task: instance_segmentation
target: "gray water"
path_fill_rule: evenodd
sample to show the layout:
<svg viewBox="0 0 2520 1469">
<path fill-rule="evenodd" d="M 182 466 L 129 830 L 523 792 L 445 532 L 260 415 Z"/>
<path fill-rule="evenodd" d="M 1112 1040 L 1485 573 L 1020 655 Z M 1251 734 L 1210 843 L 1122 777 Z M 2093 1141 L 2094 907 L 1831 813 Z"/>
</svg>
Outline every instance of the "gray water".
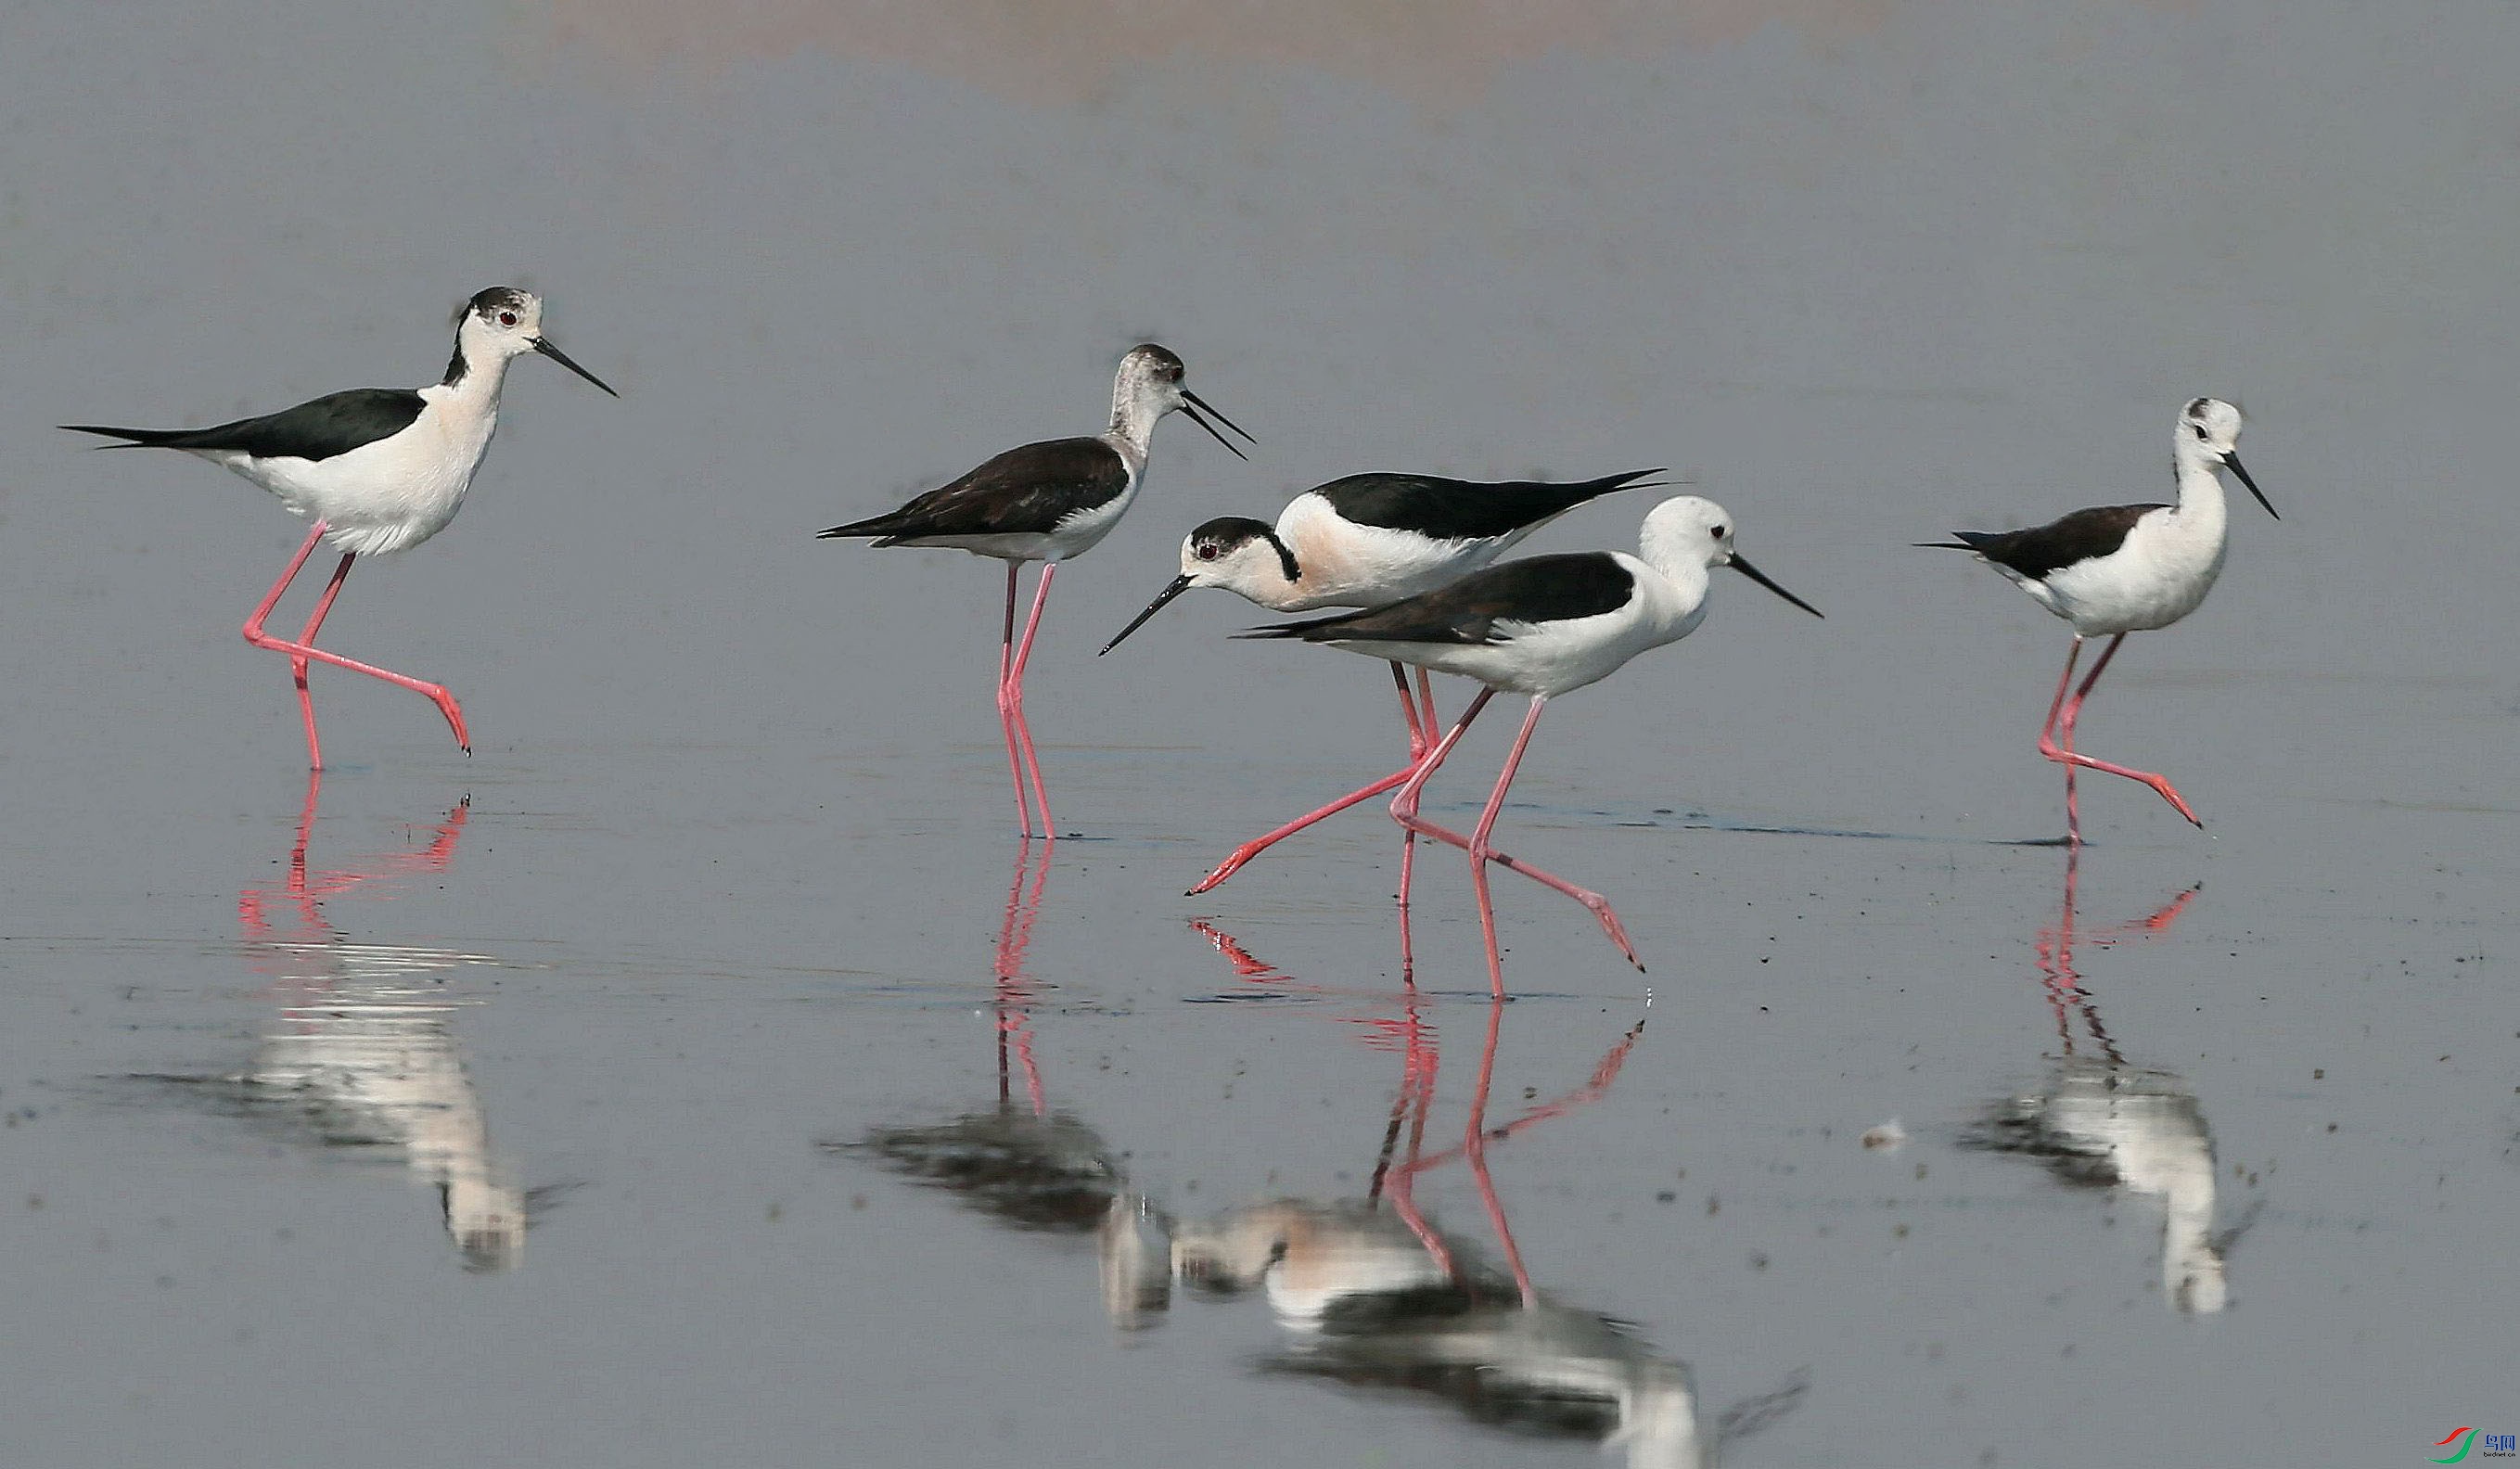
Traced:
<svg viewBox="0 0 2520 1469">
<path fill-rule="evenodd" d="M 2520 1199 L 2520 1008 L 2511 974 L 2520 683 L 2508 656 L 2520 37 L 2509 9 L 2138 3 L 1618 7 L 825 6 L 544 0 L 10 9 L 0 16 L 0 1459 L 13 1464 L 2420 1464 L 2452 1427 L 2520 1430 L 2510 1230 Z M 1748 556 L 1830 615 L 1818 623 L 1729 578 L 1699 635 L 1552 707 L 1503 820 L 1512 851 L 1609 894 L 1652 972 L 1626 969 L 1579 908 L 1509 875 L 1496 881 L 1510 1004 L 1496 1009 L 1459 855 L 1424 856 L 1403 973 L 1393 828 L 1370 808 L 1305 834 L 1200 900 L 1177 895 L 1235 841 L 1390 767 L 1400 750 L 1380 671 L 1319 648 L 1229 642 L 1253 608 L 1191 596 L 1106 659 L 1090 654 L 1165 582 L 1186 528 L 1363 467 L 1576 476 L 1666 464 L 1734 511 Z M 409 694 L 319 670 L 330 773 L 310 793 L 285 668 L 234 633 L 299 529 L 247 484 L 173 456 L 85 454 L 57 422 L 207 423 L 351 384 L 428 381 L 452 302 L 496 280 L 545 290 L 553 335 L 625 399 L 526 362 L 467 513 L 421 554 L 361 565 L 324 641 L 454 688 L 477 740 L 468 759 Z M 1018 846 L 987 690 L 998 611 L 994 563 L 812 540 L 1018 441 L 1098 428 L 1117 353 L 1150 337 L 1261 441 L 1247 467 L 1173 423 L 1132 517 L 1058 580 L 1030 687 L 1063 841 Z M 2230 569 L 2197 617 L 2130 643 L 2084 723 L 2084 747 L 2174 776 L 2210 835 L 2125 781 L 2088 781 L 2069 946 L 2058 780 L 2031 746 L 2066 634 L 1985 568 L 1906 543 L 2168 492 L 2163 442 L 2180 402 L 2210 391 L 2248 409 L 2247 460 L 2285 519 L 2235 504 Z M 1473 732 L 1427 809 L 1469 820 L 1511 733 L 1503 709 Z M 1532 549 L 1632 545 L 1644 495 L 1571 514 Z"/>
</svg>

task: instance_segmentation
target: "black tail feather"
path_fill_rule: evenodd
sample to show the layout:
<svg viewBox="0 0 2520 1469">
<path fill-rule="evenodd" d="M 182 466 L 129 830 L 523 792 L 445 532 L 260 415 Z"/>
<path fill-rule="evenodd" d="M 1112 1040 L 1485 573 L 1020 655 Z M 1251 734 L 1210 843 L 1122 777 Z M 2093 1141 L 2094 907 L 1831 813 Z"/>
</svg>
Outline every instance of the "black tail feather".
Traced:
<svg viewBox="0 0 2520 1469">
<path fill-rule="evenodd" d="M 908 533 L 911 529 L 896 512 L 829 528 L 817 533 L 817 539 L 871 537 L 887 538 Z"/>
<path fill-rule="evenodd" d="M 102 448 L 167 446 L 189 434 L 193 430 L 139 429 L 99 425 L 67 424 L 58 426 L 67 431 L 73 431 L 125 440 L 127 442 L 92 446 Z"/>
<path fill-rule="evenodd" d="M 1357 612 L 1344 612 L 1328 616 L 1288 623 L 1249 628 L 1233 636 L 1239 639 L 1295 639 L 1353 620 L 1361 614 Z"/>
</svg>

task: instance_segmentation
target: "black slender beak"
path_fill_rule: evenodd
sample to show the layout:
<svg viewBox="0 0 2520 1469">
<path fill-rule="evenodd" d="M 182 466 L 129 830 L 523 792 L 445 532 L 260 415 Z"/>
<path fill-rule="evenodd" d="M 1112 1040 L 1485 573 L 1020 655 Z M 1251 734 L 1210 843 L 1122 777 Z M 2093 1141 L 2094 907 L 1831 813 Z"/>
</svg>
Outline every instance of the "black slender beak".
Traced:
<svg viewBox="0 0 2520 1469">
<path fill-rule="evenodd" d="M 1784 589 L 1749 563 L 1735 553 L 1727 564 L 1795 606 L 1817 617 L 1824 617 L 1822 613 Z"/>
<path fill-rule="evenodd" d="M 1221 432 L 1216 425 L 1220 423 L 1248 441 L 1256 444 L 1256 439 L 1195 394 L 1184 388 L 1184 413 L 1237 456 L 1247 460 L 1247 456 Z M 1212 423 L 1208 421 L 1211 417 L 1216 421 Z"/>
<path fill-rule="evenodd" d="M 1192 575 L 1185 573 L 1175 579 L 1126 627 L 1098 652 L 1098 656 L 1108 652 L 1147 622 L 1161 608 L 1194 584 Z"/>
<path fill-rule="evenodd" d="M 2281 519 L 2275 511 L 2245 468 L 2235 453 L 2226 453 L 2223 462 L 2267 511 L 2271 517 Z"/>
<path fill-rule="evenodd" d="M 537 336 L 530 339 L 530 343 L 535 351 L 550 358 L 608 394 L 617 398 L 620 394 L 567 356 L 547 338 Z"/>
</svg>

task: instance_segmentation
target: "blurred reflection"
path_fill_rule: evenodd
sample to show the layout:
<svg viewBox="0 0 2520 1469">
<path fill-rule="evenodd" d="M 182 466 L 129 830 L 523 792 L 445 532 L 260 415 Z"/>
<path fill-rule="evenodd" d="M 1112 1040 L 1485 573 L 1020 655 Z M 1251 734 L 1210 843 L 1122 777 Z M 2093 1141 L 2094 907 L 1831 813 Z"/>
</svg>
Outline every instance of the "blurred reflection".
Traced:
<svg viewBox="0 0 2520 1469">
<path fill-rule="evenodd" d="M 817 50 L 841 58 L 894 61 L 1029 101 L 1077 102 L 1107 95 L 1114 84 L 1150 64 L 1179 60 L 1328 71 L 1446 106 L 1458 106 L 1512 63 L 1555 53 L 1641 54 L 1675 46 L 1737 41 L 1774 22 L 1832 42 L 1871 32 L 1888 20 L 1895 0 L 1702 0 L 1428 5 L 1419 0 L 1281 0 L 1272 6 L 1219 6 L 1192 0 L 946 0 L 916 8 L 869 0 L 727 0 L 701 7 L 671 0 L 547 0 L 519 14 L 542 13 L 555 36 L 609 57 L 650 66 L 672 59 L 714 67 Z"/>
<path fill-rule="evenodd" d="M 2225 1256 L 2248 1220 L 2222 1235 L 2215 1235 L 2216 1177 L 2211 1135 L 2191 1088 L 2175 1074 L 2135 1066 L 2125 1058 L 2075 969 L 2077 851 L 2068 848 L 2061 917 L 2038 935 L 2036 949 L 2046 996 L 2055 1017 L 2060 1049 L 2041 1090 L 1993 1102 L 1978 1130 L 1965 1140 L 1979 1146 L 2040 1159 L 2067 1183 L 2116 1189 L 2161 1198 L 2165 1210 L 2162 1289 L 2175 1310 L 2183 1313 L 2217 1313 L 2228 1304 Z M 2166 932 L 2201 890 L 2190 886 L 2149 915 L 2079 936 L 2087 943 L 2107 948 L 2125 938 Z"/>
<path fill-rule="evenodd" d="M 1595 1439 L 1640 1469 L 1709 1464 L 1716 1446 L 1755 1431 L 1793 1407 L 1807 1388 L 1800 1376 L 1701 1425 L 1688 1368 L 1658 1354 L 1617 1319 L 1557 1300 L 1534 1284 L 1489 1168 L 1489 1149 L 1600 1098 L 1614 1083 L 1643 1028 L 1642 1020 L 1622 1033 L 1577 1087 L 1493 1125 L 1488 1110 L 1507 1003 L 1491 1001 L 1477 1074 L 1458 1144 L 1434 1152 L 1426 1146 L 1439 1064 L 1435 1032 L 1408 967 L 1390 1011 L 1343 1018 L 1369 1046 L 1397 1055 L 1401 1081 L 1382 1120 L 1380 1151 L 1361 1198 L 1281 1198 L 1184 1223 L 1129 1184 L 1118 1154 L 1092 1126 L 1050 1105 L 1031 1041 L 1039 990 L 1022 965 L 1048 870 L 1048 852 L 1034 870 L 1028 842 L 1019 852 L 997 948 L 994 999 L 999 1091 L 993 1104 L 930 1126 L 876 1128 L 861 1140 L 825 1142 L 830 1151 L 870 1157 L 1021 1232 L 1095 1235 L 1104 1309 L 1113 1324 L 1130 1333 L 1161 1324 L 1180 1286 L 1211 1298 L 1259 1291 L 1288 1337 L 1286 1346 L 1259 1362 L 1260 1371 L 1434 1396 L 1483 1425 Z M 1502 1264 L 1488 1264 L 1476 1243 L 1439 1228 L 1416 1203 L 1418 1180 L 1459 1163 L 1469 1174 Z M 1192 923 L 1246 989 L 1235 993 L 1336 997 L 1269 966 L 1209 921 Z"/>
<path fill-rule="evenodd" d="M 1077 1118 L 1051 1110 L 1034 1049 L 1031 1017 L 1040 990 L 1023 972 L 1024 956 L 1042 905 L 1052 855 L 1050 841 L 1025 838 L 1019 845 L 995 956 L 992 1010 L 995 1020 L 997 1094 L 994 1104 L 933 1125 L 874 1130 L 862 1142 L 825 1143 L 836 1151 L 867 1151 L 896 1172 L 953 1192 L 970 1206 L 1018 1228 L 1082 1233 L 1097 1228 L 1120 1187 L 1120 1175 L 1100 1135 Z"/>
<path fill-rule="evenodd" d="M 1596 1439 L 1638 1469 L 1707 1464 L 1717 1444 L 1748 1434 L 1790 1409 L 1806 1388 L 1799 1378 L 1701 1428 L 1688 1370 L 1657 1353 L 1619 1320 L 1555 1299 L 1535 1285 L 1489 1169 L 1488 1148 L 1600 1098 L 1616 1079 L 1643 1026 L 1628 1028 L 1576 1088 L 1492 1127 L 1488 1111 L 1506 1003 L 1492 999 L 1478 1069 L 1459 1144 L 1431 1154 L 1424 1146 L 1438 1070 L 1436 1038 L 1412 983 L 1379 1034 L 1397 1042 L 1403 1070 L 1376 1165 L 1362 1199 L 1278 1198 L 1198 1221 L 1168 1222 L 1151 1204 L 1128 1195 L 1115 1201 L 1104 1236 L 1105 1296 L 1128 1326 L 1166 1304 L 1166 1294 L 1147 1288 L 1156 1238 L 1168 1231 L 1170 1274 L 1187 1286 L 1215 1297 L 1259 1291 L 1286 1334 L 1288 1343 L 1260 1363 L 1262 1371 L 1432 1395 L 1483 1425 Z M 1502 1264 L 1487 1264 L 1475 1242 L 1433 1225 L 1415 1201 L 1418 1180 L 1456 1163 L 1465 1165 Z M 1199 927 L 1245 978 L 1269 971 L 1231 938 L 1202 923 Z"/>
<path fill-rule="evenodd" d="M 344 940 L 321 911 L 324 903 L 363 888 L 362 899 L 390 899 L 399 880 L 447 872 L 469 815 L 469 799 L 450 810 L 423 847 L 360 858 L 343 867 L 310 869 L 308 859 L 323 777 L 311 774 L 286 878 L 278 888 L 247 888 L 238 899 L 246 950 L 256 972 L 271 976 L 281 1006 L 279 1026 L 264 1036 L 244 1075 L 229 1079 L 253 1115 L 277 1121 L 311 1147 L 371 1149 L 399 1155 L 414 1180 L 436 1192 L 447 1231 L 471 1270 L 500 1270 L 518 1265 L 529 1214 L 549 1197 L 531 1197 L 511 1181 L 512 1170 L 492 1150 L 487 1123 L 450 1025 L 457 1008 L 440 990 L 450 969 L 498 962 L 487 957 L 427 947 L 359 944 Z"/>
</svg>

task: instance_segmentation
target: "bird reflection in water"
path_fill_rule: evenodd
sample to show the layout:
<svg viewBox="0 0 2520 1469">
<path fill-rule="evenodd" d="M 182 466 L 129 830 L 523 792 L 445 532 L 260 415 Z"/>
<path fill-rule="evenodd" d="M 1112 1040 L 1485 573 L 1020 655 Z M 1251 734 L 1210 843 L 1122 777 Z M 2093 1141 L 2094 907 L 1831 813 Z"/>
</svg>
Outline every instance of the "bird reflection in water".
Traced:
<svg viewBox="0 0 2520 1469">
<path fill-rule="evenodd" d="M 2064 1181 L 2160 1198 L 2165 1212 L 2161 1285 L 2174 1310 L 2190 1315 L 2220 1313 L 2228 1303 L 2226 1262 L 2231 1244 L 2254 1219 L 2255 1205 L 2234 1228 L 2216 1235 L 2216 1171 L 2211 1135 L 2192 1088 L 2175 1074 L 2135 1065 L 2126 1060 L 2075 967 L 2077 849 L 2067 848 L 2062 913 L 2054 925 L 2041 930 L 2035 946 L 2047 1000 L 2053 1011 L 2060 1047 L 2040 1090 L 1995 1101 L 1966 1140 L 1975 1146 L 2041 1159 Z M 2197 895 L 2202 885 L 2182 891 L 2148 916 L 2079 935 L 2084 943 L 2101 947 L 2169 930 Z"/>
<path fill-rule="evenodd" d="M 1626 1029 L 1577 1088 L 1494 1126 L 1487 1115 L 1507 1002 L 1491 998 L 1474 1087 L 1459 1143 L 1431 1153 L 1425 1144 L 1438 1069 L 1437 1039 L 1413 983 L 1406 985 L 1397 1016 L 1367 1022 L 1401 1056 L 1402 1074 L 1376 1164 L 1362 1199 L 1274 1199 L 1198 1221 L 1173 1221 L 1134 1194 L 1115 1197 L 1102 1234 L 1105 1298 L 1122 1326 L 1139 1327 L 1169 1304 L 1170 1280 L 1211 1297 L 1260 1291 L 1289 1341 L 1259 1364 L 1264 1373 L 1326 1379 L 1360 1388 L 1431 1394 L 1487 1426 L 1594 1438 L 1640 1469 L 1705 1465 L 1717 1444 L 1745 1436 L 1790 1410 L 1806 1389 L 1799 1375 L 1777 1392 L 1735 1406 L 1702 1430 L 1688 1369 L 1658 1354 L 1623 1322 L 1554 1298 L 1535 1285 L 1489 1169 L 1489 1148 L 1599 1099 L 1615 1081 L 1643 1026 Z M 1489 1264 L 1475 1243 L 1432 1224 L 1416 1201 L 1419 1180 L 1458 1162 L 1468 1171 L 1502 1264 Z M 1271 972 L 1227 934 L 1196 925 L 1245 981 L 1264 982 Z"/>
<path fill-rule="evenodd" d="M 470 814 L 469 799 L 452 808 L 420 847 L 363 858 L 341 867 L 310 868 L 308 857 L 323 777 L 311 774 L 285 881 L 279 887 L 247 889 L 238 897 L 245 951 L 281 1002 L 280 1024 L 263 1037 L 246 1073 L 226 1079 L 253 1116 L 277 1120 L 310 1145 L 400 1155 L 413 1180 L 438 1193 L 445 1226 L 469 1270 L 504 1270 L 518 1265 L 529 1216 L 549 1202 L 554 1190 L 523 1191 L 492 1148 L 488 1125 L 450 1024 L 459 1006 L 441 988 L 452 969 L 499 962 L 488 957 L 436 948 L 350 943 L 325 916 L 324 904 L 356 892 L 364 899 L 390 899 L 402 880 L 447 872 Z"/>
<path fill-rule="evenodd" d="M 1098 1228 L 1120 1186 L 1121 1174 L 1098 1133 L 1071 1115 L 1052 1110 L 1034 1048 L 1031 1015 L 1041 1001 L 1041 987 L 1024 974 L 1024 956 L 1041 910 L 1052 857 L 1050 841 L 1025 838 L 1019 845 L 995 956 L 991 1009 L 995 1024 L 997 1095 L 993 1104 L 931 1125 L 880 1128 L 857 1141 L 829 1141 L 822 1145 L 837 1153 L 866 1153 L 902 1175 L 949 1190 L 979 1211 L 1019 1228 L 1082 1234 Z"/>
</svg>

